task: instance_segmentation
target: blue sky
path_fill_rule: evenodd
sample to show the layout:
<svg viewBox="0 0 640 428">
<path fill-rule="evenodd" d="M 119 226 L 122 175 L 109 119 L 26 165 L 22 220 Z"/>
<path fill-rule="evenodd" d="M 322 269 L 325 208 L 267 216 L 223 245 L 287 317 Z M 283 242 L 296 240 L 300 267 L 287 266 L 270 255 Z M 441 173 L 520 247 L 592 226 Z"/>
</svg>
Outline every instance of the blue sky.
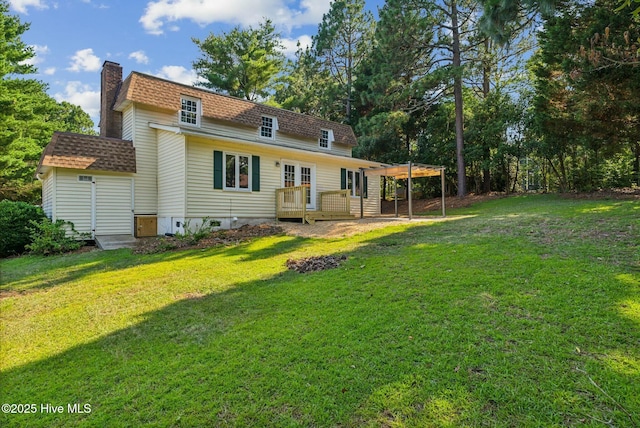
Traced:
<svg viewBox="0 0 640 428">
<path fill-rule="evenodd" d="M 36 56 L 33 61 L 38 69 L 37 78 L 49 84 L 49 94 L 59 101 L 67 101 L 79 105 L 98 123 L 100 69 L 105 60 L 117 62 L 123 66 L 125 77 L 132 71 L 138 71 L 181 82 L 191 84 L 196 79 L 190 64 L 199 57 L 199 51 L 192 41 L 192 37 L 204 39 L 209 33 L 227 31 L 236 25 L 255 26 L 266 17 L 270 18 L 281 33 L 289 55 L 293 54 L 297 41 L 308 45 L 324 14 L 329 10 L 330 0 L 51 0 L 9 0 L 11 15 L 18 15 L 23 22 L 29 22 L 32 26 L 23 36 L 23 41 L 35 48 Z M 366 7 L 375 13 L 384 0 L 366 0 Z"/>
</svg>

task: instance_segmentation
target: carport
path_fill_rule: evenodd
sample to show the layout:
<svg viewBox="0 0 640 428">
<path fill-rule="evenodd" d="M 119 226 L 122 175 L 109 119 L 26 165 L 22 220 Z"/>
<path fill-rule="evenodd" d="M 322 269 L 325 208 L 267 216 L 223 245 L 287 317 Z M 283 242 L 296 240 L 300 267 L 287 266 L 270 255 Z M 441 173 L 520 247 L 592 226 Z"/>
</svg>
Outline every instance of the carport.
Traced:
<svg viewBox="0 0 640 428">
<path fill-rule="evenodd" d="M 436 166 L 409 162 L 406 164 L 397 164 L 368 168 L 361 168 L 360 171 L 363 176 L 359 183 L 365 183 L 364 177 L 377 176 L 394 177 L 395 189 L 394 195 L 395 201 L 395 212 L 398 218 L 397 185 L 397 179 L 407 179 L 408 199 L 408 215 L 411 220 L 413 216 L 412 209 L 412 178 L 441 176 L 441 189 L 442 197 L 441 201 L 442 211 L 442 216 L 446 217 L 445 204 L 445 166 Z M 363 192 L 360 192 L 360 216 L 362 219 L 364 215 L 363 204 Z"/>
</svg>

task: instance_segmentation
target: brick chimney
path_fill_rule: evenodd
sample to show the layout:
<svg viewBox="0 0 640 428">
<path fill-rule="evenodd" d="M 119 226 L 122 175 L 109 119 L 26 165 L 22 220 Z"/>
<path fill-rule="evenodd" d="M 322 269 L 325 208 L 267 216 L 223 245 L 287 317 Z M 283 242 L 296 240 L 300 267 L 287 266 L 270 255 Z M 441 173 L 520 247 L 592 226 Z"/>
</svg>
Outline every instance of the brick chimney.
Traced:
<svg viewBox="0 0 640 428">
<path fill-rule="evenodd" d="M 112 110 L 122 83 L 122 68 L 119 63 L 105 61 L 101 73 L 101 89 L 100 126 L 100 136 L 116 138 L 122 138 L 122 113 Z"/>
</svg>

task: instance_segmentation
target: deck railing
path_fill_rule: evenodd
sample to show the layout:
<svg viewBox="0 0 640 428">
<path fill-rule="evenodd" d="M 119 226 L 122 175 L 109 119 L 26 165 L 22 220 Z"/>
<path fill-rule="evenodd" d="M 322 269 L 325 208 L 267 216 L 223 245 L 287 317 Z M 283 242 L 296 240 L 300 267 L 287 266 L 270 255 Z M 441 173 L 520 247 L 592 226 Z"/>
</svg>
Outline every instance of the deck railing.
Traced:
<svg viewBox="0 0 640 428">
<path fill-rule="evenodd" d="M 330 191 L 320 192 L 320 211 L 327 212 L 333 212 L 350 213 L 350 199 L 348 196 L 348 190 L 337 190 L 335 191 Z"/>
<path fill-rule="evenodd" d="M 317 211 L 307 211 L 307 205 L 310 189 L 306 186 L 291 187 L 276 189 L 276 218 L 281 219 L 292 219 L 296 218 L 311 223 L 319 219 L 326 219 L 351 218 L 350 209 L 350 199 L 348 195 L 348 190 L 343 190 L 319 192 L 319 198 L 320 206 Z"/>
<path fill-rule="evenodd" d="M 276 214 L 278 218 L 305 218 L 306 211 L 307 197 L 309 189 L 307 186 L 294 186 L 296 187 L 291 187 L 276 189 Z"/>
</svg>

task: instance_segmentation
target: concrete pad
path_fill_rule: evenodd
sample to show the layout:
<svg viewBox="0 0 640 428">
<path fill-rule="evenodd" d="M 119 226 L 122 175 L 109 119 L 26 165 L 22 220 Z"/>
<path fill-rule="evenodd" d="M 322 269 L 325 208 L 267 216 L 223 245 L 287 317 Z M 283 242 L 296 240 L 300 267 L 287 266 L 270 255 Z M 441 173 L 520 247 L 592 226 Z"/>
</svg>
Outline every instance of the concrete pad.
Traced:
<svg viewBox="0 0 640 428">
<path fill-rule="evenodd" d="M 102 236 L 96 236 L 95 239 L 96 244 L 100 249 L 105 250 L 110 250 L 124 248 L 131 248 L 135 246 L 136 242 L 136 238 L 131 235 L 104 235 Z"/>
</svg>

